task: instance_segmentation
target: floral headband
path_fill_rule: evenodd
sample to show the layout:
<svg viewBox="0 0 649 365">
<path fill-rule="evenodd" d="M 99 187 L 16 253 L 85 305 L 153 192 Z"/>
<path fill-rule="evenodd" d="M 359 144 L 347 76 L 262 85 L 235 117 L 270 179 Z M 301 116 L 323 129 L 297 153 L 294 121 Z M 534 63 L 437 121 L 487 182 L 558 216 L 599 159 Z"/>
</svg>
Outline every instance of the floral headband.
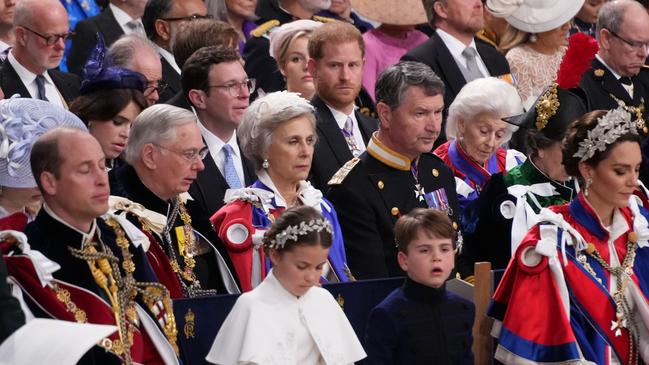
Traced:
<svg viewBox="0 0 649 365">
<path fill-rule="evenodd" d="M 277 234 L 273 238 L 268 241 L 265 241 L 265 247 L 276 249 L 282 249 L 288 240 L 297 241 L 298 237 L 306 235 L 312 232 L 320 232 L 324 230 L 333 235 L 333 231 L 331 225 L 327 219 L 319 218 L 307 222 L 303 221 L 298 225 L 293 225 L 289 226 Z"/>
</svg>

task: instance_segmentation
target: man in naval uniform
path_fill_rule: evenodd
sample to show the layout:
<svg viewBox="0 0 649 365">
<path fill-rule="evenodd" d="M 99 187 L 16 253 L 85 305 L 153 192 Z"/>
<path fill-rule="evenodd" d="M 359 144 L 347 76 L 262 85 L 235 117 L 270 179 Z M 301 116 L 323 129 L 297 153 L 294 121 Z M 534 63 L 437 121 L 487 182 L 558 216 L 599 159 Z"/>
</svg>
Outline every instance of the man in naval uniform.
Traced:
<svg viewBox="0 0 649 365">
<path fill-rule="evenodd" d="M 423 63 L 413 62 L 400 62 L 382 72 L 376 85 L 377 111 L 379 118 L 379 129 L 372 137 L 365 152 L 345 164 L 329 181 L 330 189 L 326 195 L 336 208 L 344 236 L 349 267 L 358 279 L 365 279 L 405 275 L 397 263 L 393 227 L 399 217 L 418 207 L 428 207 L 445 211 L 453 221 L 453 225 L 457 230 L 458 207 L 454 178 L 450 169 L 437 157 L 430 152 L 440 132 L 442 118 L 444 85 L 431 69 Z"/>
</svg>

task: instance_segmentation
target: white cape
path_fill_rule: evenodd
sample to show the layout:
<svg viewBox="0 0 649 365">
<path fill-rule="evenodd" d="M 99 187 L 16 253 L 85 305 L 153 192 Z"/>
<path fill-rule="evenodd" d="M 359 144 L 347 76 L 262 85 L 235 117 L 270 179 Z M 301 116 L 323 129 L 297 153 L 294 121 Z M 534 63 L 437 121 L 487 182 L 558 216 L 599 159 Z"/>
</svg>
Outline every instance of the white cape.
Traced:
<svg viewBox="0 0 649 365">
<path fill-rule="evenodd" d="M 288 292 L 273 275 L 271 270 L 262 283 L 252 291 L 240 296 L 222 326 L 206 358 L 209 362 L 222 365 L 256 364 L 263 365 L 279 364 L 284 365 L 297 365 L 298 341 L 295 337 L 296 329 L 300 325 L 301 316 L 325 364 L 330 365 L 344 365 L 351 364 L 366 357 L 365 353 L 344 313 L 330 293 L 324 289 L 317 287 L 310 288 L 306 294 L 298 298 Z"/>
</svg>

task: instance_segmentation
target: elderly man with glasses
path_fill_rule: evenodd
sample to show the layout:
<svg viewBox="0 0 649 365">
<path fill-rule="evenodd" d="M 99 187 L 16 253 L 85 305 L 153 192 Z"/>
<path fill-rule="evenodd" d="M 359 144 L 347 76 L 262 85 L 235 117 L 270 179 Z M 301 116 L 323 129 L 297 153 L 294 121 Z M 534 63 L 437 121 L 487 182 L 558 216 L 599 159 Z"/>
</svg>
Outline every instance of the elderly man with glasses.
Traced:
<svg viewBox="0 0 649 365">
<path fill-rule="evenodd" d="M 649 50 L 649 15 L 640 3 L 630 0 L 616 0 L 604 4 L 599 12 L 596 28 L 599 50 L 592 64 L 592 68 L 582 76 L 580 86 L 585 92 L 585 97 L 590 110 L 605 109 L 612 109 L 622 104 L 637 121 L 638 130 L 646 144 L 647 137 L 649 133 L 649 113 L 647 109 L 649 101 L 649 70 L 644 66 Z M 647 156 L 647 149 L 643 147 L 643 163 L 640 178 L 645 184 L 649 183 L 649 156 Z"/>
<path fill-rule="evenodd" d="M 174 39 L 179 29 L 189 22 L 198 19 L 203 19 L 208 18 L 206 6 L 204 0 L 151 0 L 147 2 L 142 19 L 147 36 L 150 40 L 156 44 L 157 50 L 161 57 L 163 79 L 167 82 L 168 86 L 165 92 L 160 95 L 160 102 L 165 102 L 170 99 L 181 90 L 180 80 L 181 66 L 177 64 L 175 59 L 171 51 L 171 40 Z"/>
<path fill-rule="evenodd" d="M 15 44 L 9 53 L 0 73 L 0 85 L 7 96 L 18 94 L 24 97 L 41 99 L 63 107 L 73 100 L 79 94 L 80 82 L 76 76 L 55 70 L 59 65 L 64 53 L 66 40 L 70 34 L 68 24 L 68 17 L 65 9 L 58 0 L 22 0 L 16 7 L 14 17 Z"/>
<path fill-rule="evenodd" d="M 111 171 L 111 193 L 122 196 L 111 198 L 111 208 L 119 214 L 123 214 L 147 234 L 151 242 L 147 253 L 149 260 L 160 280 L 170 291 L 172 298 L 195 297 L 220 293 L 238 293 L 238 287 L 222 256 L 209 241 L 193 229 L 192 222 L 185 205 L 188 198 L 186 192 L 204 167 L 203 160 L 208 153 L 208 149 L 203 142 L 194 114 L 187 110 L 169 105 L 159 104 L 148 108 L 136 118 L 124 154 L 127 164 Z"/>
</svg>

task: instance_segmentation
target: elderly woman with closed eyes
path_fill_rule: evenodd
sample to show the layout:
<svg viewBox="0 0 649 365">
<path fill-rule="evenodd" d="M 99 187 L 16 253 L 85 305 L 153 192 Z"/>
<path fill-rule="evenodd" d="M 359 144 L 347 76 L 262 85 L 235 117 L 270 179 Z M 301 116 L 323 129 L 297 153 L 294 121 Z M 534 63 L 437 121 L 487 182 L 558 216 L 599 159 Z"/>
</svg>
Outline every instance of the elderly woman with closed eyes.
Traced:
<svg viewBox="0 0 649 365">
<path fill-rule="evenodd" d="M 486 184 L 492 174 L 509 170 L 525 161 L 525 155 L 515 150 L 508 150 L 503 147 L 509 140 L 517 127 L 505 121 L 509 117 L 521 114 L 523 109 L 521 100 L 514 86 L 497 78 L 489 77 L 474 80 L 463 87 L 449 108 L 446 130 L 448 141 L 434 151 L 454 172 L 456 179 L 456 187 L 461 210 L 478 196 L 480 191 Z"/>
<path fill-rule="evenodd" d="M 323 281 L 348 281 L 353 278 L 347 266 L 341 231 L 333 205 L 322 197 L 322 193 L 306 181 L 311 165 L 316 138 L 314 109 L 308 101 L 293 93 L 284 91 L 272 93 L 258 99 L 247 109 L 237 133 L 241 139 L 240 144 L 245 156 L 255 164 L 258 180 L 247 188 L 227 190 L 225 197 L 226 205 L 214 214 L 211 219 L 216 233 L 226 246 L 243 291 L 250 291 L 262 281 L 270 268 L 270 263 L 265 254 L 261 242 L 264 233 L 284 210 L 295 205 L 308 205 L 318 210 L 332 224 L 334 240 L 328 256 L 328 264 L 323 273 Z"/>
</svg>

